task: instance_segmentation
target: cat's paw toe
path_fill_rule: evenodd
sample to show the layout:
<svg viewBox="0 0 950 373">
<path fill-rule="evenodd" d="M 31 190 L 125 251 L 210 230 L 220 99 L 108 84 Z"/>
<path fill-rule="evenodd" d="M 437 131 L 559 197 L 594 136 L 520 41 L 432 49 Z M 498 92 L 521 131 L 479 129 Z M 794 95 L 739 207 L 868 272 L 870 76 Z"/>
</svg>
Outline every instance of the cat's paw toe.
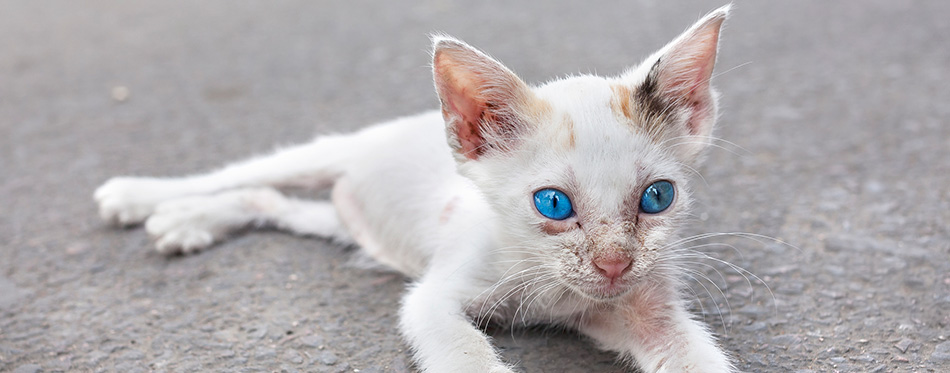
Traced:
<svg viewBox="0 0 950 373">
<path fill-rule="evenodd" d="M 127 226 L 140 223 L 150 215 L 151 211 L 150 206 L 130 204 L 120 200 L 112 199 L 105 199 L 99 202 L 99 215 L 104 221 L 110 224 L 120 226 Z"/>
<path fill-rule="evenodd" d="M 160 252 L 167 254 L 194 252 L 209 247 L 228 231 L 228 221 L 219 216 L 220 212 L 215 209 L 210 199 L 201 197 L 188 197 L 162 203 L 156 206 L 154 214 L 145 222 L 145 229 L 148 234 L 156 238 L 156 249 Z"/>
<path fill-rule="evenodd" d="M 161 187 L 160 182 L 153 179 L 118 177 L 109 180 L 95 191 L 94 198 L 98 205 L 100 217 L 106 222 L 114 225 L 125 226 L 141 223 L 152 213 L 156 203 L 162 199 L 160 191 Z"/>
<path fill-rule="evenodd" d="M 214 236 L 209 232 L 196 229 L 183 229 L 169 232 L 159 237 L 156 241 L 155 246 L 157 251 L 163 254 L 169 255 L 171 254 L 182 253 L 186 254 L 198 251 L 208 247 L 214 242 Z"/>
</svg>

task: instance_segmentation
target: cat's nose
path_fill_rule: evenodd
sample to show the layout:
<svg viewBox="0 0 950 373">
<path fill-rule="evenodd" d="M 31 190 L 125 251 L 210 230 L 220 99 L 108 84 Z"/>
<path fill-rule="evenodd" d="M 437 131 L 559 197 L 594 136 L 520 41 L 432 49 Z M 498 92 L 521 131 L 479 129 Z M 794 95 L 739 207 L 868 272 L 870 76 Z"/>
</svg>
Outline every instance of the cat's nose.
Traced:
<svg viewBox="0 0 950 373">
<path fill-rule="evenodd" d="M 612 280 L 616 279 L 623 275 L 631 267 L 632 259 L 624 257 L 608 257 L 606 258 L 596 258 L 593 262 L 601 274 Z"/>
</svg>

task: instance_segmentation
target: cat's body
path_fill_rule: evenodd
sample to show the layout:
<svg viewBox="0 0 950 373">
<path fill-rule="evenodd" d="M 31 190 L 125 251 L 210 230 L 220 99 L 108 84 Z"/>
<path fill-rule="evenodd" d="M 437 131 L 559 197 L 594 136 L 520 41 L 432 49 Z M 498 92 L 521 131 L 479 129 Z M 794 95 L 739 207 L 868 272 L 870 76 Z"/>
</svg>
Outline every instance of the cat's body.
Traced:
<svg viewBox="0 0 950 373">
<path fill-rule="evenodd" d="M 400 314 L 401 328 L 421 368 L 433 372 L 509 372 L 476 323 L 491 322 L 516 325 L 555 324 L 579 330 L 649 372 L 728 372 L 732 368 L 707 331 L 687 314 L 680 292 L 672 237 L 688 206 L 687 174 L 709 141 L 716 114 L 715 94 L 709 85 L 721 25 L 728 7 L 710 14 L 666 47 L 617 79 L 581 75 L 530 88 L 498 62 L 459 41 L 444 37 L 435 37 L 434 72 L 443 110 L 376 125 L 352 134 L 329 136 L 264 157 L 245 161 L 208 174 L 174 179 L 115 178 L 95 192 L 103 219 L 122 225 L 143 222 L 161 252 L 196 251 L 249 224 L 268 225 L 300 234 L 321 236 L 359 245 L 369 256 L 417 280 L 404 300 Z M 290 199 L 273 188 L 289 186 L 332 187 L 331 202 Z"/>
</svg>

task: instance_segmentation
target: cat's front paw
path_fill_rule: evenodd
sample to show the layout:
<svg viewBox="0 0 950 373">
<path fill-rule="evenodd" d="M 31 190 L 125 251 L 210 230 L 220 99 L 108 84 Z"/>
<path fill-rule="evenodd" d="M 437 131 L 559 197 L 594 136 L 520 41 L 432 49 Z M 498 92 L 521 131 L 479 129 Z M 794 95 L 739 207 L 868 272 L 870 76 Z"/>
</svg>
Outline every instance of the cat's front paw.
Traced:
<svg viewBox="0 0 950 373">
<path fill-rule="evenodd" d="M 204 249 L 208 247 L 228 234 L 231 230 L 239 228 L 245 224 L 245 220 L 229 200 L 220 196 L 201 196 L 180 198 L 162 203 L 157 206 L 153 215 L 145 222 L 145 230 L 156 239 L 155 244 L 157 251 L 164 254 L 189 253 Z"/>
<path fill-rule="evenodd" d="M 686 367 L 663 367 L 656 371 L 656 373 L 732 373 L 736 372 L 733 368 L 725 366 L 690 366 Z"/>
<path fill-rule="evenodd" d="M 700 345 L 682 356 L 670 358 L 655 371 L 658 373 L 730 373 L 737 372 L 724 353 L 713 345 Z"/>
<path fill-rule="evenodd" d="M 175 191 L 169 181 L 151 178 L 115 177 L 108 181 L 94 191 L 94 198 L 98 205 L 100 217 L 108 223 L 121 226 L 126 226 L 141 223 L 152 213 L 156 205 L 162 201 L 175 196 Z"/>
</svg>

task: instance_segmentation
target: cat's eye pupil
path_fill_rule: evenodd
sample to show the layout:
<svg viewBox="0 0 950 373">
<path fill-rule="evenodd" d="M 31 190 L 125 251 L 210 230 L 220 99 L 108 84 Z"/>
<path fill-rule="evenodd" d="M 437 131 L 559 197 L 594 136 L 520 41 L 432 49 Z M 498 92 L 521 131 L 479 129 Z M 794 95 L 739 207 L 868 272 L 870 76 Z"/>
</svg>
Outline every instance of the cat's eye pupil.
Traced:
<svg viewBox="0 0 950 373">
<path fill-rule="evenodd" d="M 645 213 L 651 214 L 655 214 L 663 211 L 670 207 L 674 199 L 675 191 L 673 184 L 668 181 L 662 180 L 653 183 L 646 188 L 643 193 L 640 200 L 640 210 Z"/>
<path fill-rule="evenodd" d="M 573 209 L 569 197 L 562 191 L 552 188 L 545 188 L 534 193 L 534 203 L 536 208 L 539 213 L 548 218 L 555 220 L 563 220 L 573 215 Z"/>
</svg>

